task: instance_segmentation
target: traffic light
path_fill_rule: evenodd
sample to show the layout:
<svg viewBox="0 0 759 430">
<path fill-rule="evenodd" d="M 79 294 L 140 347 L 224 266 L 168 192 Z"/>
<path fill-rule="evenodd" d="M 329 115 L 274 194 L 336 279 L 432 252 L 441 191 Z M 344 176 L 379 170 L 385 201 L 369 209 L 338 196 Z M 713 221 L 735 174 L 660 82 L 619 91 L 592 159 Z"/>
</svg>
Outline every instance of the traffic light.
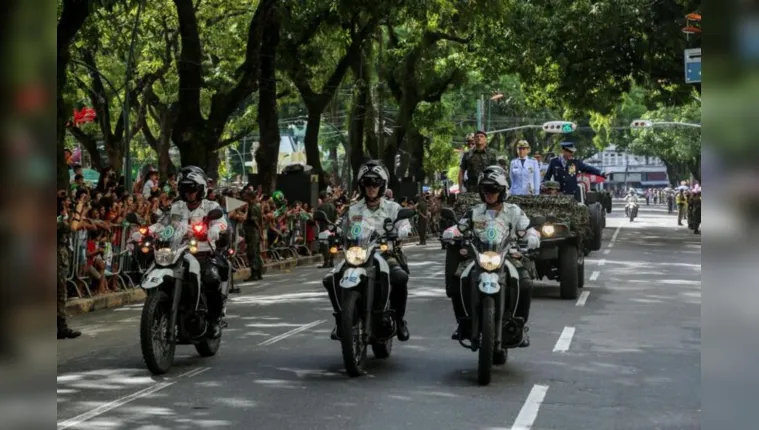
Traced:
<svg viewBox="0 0 759 430">
<path fill-rule="evenodd" d="M 562 134 L 572 133 L 577 128 L 576 124 L 571 122 L 565 121 L 551 121 L 543 124 L 542 129 L 547 133 L 564 133 Z"/>
<path fill-rule="evenodd" d="M 652 121 L 646 120 L 637 119 L 631 122 L 630 127 L 633 128 L 645 128 L 652 127 L 653 125 Z"/>
</svg>

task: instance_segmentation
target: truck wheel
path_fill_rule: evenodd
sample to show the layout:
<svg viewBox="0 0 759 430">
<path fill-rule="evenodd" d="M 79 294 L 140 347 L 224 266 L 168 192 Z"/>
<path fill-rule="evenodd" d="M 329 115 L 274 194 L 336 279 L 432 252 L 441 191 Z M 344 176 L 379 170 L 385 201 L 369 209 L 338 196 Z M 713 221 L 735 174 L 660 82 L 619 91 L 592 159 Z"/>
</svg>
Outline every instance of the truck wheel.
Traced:
<svg viewBox="0 0 759 430">
<path fill-rule="evenodd" d="M 559 266 L 560 288 L 560 297 L 564 300 L 573 300 L 577 299 L 578 293 L 578 249 L 576 245 L 571 243 L 565 243 L 559 250 Z"/>
</svg>

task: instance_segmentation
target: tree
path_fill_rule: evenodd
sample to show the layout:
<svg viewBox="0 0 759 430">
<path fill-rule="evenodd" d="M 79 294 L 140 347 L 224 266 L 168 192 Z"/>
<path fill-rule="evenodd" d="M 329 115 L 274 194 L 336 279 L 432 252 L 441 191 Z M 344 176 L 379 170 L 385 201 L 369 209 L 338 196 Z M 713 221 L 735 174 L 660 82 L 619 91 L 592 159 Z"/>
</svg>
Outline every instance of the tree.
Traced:
<svg viewBox="0 0 759 430">
<path fill-rule="evenodd" d="M 58 8 L 60 12 L 57 25 L 57 71 L 56 94 L 57 113 L 56 118 L 56 147 L 57 169 L 57 189 L 68 189 L 69 179 L 68 167 L 65 160 L 64 149 L 65 143 L 66 123 L 68 122 L 70 110 L 64 100 L 64 91 L 67 81 L 67 68 L 70 61 L 70 45 L 87 19 L 94 4 L 89 0 L 62 0 L 62 8 Z"/>
<path fill-rule="evenodd" d="M 634 139 L 630 142 L 629 149 L 634 154 L 659 157 L 667 166 L 669 171 L 675 171 L 682 165 L 696 180 L 701 181 L 701 129 L 681 126 L 653 126 L 655 127 L 632 131 Z M 683 106 L 661 106 L 656 110 L 648 112 L 641 117 L 654 121 L 671 122 L 701 123 L 700 104 L 692 103 Z"/>
<path fill-rule="evenodd" d="M 305 145 L 307 161 L 319 176 L 321 186 L 325 186 L 326 180 L 321 164 L 318 141 L 322 115 L 352 65 L 360 60 L 364 43 L 375 31 L 381 17 L 383 1 L 341 5 L 301 2 L 300 6 L 296 6 L 294 2 L 289 2 L 285 8 L 284 28 L 286 36 L 282 42 L 282 67 L 300 94 L 308 112 Z M 326 51 L 339 59 L 333 64 L 324 62 Z"/>
<path fill-rule="evenodd" d="M 276 6 L 276 0 L 260 0 L 248 25 L 244 42 L 243 61 L 225 83 L 212 87 L 207 115 L 203 114 L 201 99 L 208 96 L 207 89 L 216 82 L 203 77 L 211 72 L 208 67 L 204 70 L 206 56 L 201 41 L 201 32 L 225 19 L 247 15 L 248 10 L 241 3 L 239 10 L 233 10 L 228 3 L 212 4 L 206 11 L 215 15 L 199 23 L 197 11 L 191 0 L 174 0 L 178 16 L 181 41 L 181 51 L 177 68 L 179 80 L 178 103 L 178 114 L 172 133 L 173 141 L 180 150 L 182 165 L 198 165 L 215 177 L 215 164 L 218 160 L 217 150 L 221 147 L 220 141 L 229 119 L 250 96 L 259 89 L 260 67 L 260 56 L 265 20 Z M 217 68 L 229 67 L 240 54 L 228 51 L 229 58 L 213 57 Z M 229 44 L 228 40 L 221 42 Z M 230 33 L 228 37 L 235 37 Z"/>
<path fill-rule="evenodd" d="M 688 46 L 685 36 L 681 31 L 685 15 L 697 9 L 701 3 L 695 0 L 665 0 L 653 2 L 645 0 L 600 1 L 590 0 L 538 0 L 527 2 L 515 2 L 509 16 L 503 20 L 507 37 L 498 32 L 492 37 L 491 46 L 502 51 L 523 54 L 504 58 L 507 67 L 518 72 L 534 97 L 546 105 L 555 107 L 563 103 L 579 108 L 605 113 L 614 107 L 619 96 L 629 90 L 635 82 L 657 92 L 660 101 L 670 104 L 682 104 L 689 100 L 691 88 L 683 83 L 683 50 Z"/>
</svg>

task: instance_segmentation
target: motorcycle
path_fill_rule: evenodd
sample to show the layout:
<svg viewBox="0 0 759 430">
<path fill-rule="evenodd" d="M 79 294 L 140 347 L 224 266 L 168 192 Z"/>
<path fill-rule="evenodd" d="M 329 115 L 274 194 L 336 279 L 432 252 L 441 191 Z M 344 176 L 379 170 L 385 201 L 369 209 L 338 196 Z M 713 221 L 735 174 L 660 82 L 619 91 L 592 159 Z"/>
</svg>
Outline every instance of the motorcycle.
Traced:
<svg viewBox="0 0 759 430">
<path fill-rule="evenodd" d="M 342 232 L 341 228 L 333 224 L 328 224 L 326 230 L 319 233 L 317 238 L 321 247 L 327 249 L 330 254 L 337 254 L 341 249 L 341 238 Z M 339 220 L 337 224 L 341 224 Z"/>
<path fill-rule="evenodd" d="M 207 318 L 208 308 L 207 299 L 201 284 L 201 270 L 197 255 L 199 242 L 207 241 L 208 222 L 222 217 L 223 213 L 219 208 L 209 212 L 205 218 L 192 220 L 191 229 L 183 220 L 173 220 L 169 213 L 144 232 L 143 238 L 140 243 L 141 253 L 152 252 L 154 261 L 145 273 L 140 285 L 147 293 L 140 324 L 140 342 L 143 358 L 149 370 L 154 374 L 159 375 L 168 372 L 173 364 L 176 345 L 192 344 L 201 357 L 215 356 L 220 346 L 222 336 L 214 337 L 209 330 L 210 322 Z M 226 256 L 233 253 L 233 249 L 223 250 L 224 245 L 221 237 L 215 246 L 208 240 L 211 251 L 210 258 L 216 259 L 217 267 L 228 274 L 227 281 L 222 280 L 222 292 L 225 297 L 232 270 Z M 127 221 L 139 225 L 139 219 L 131 212 L 127 217 Z"/>
<path fill-rule="evenodd" d="M 375 358 L 386 358 L 390 356 L 397 329 L 394 317 L 394 312 L 390 305 L 390 296 L 392 287 L 390 283 L 390 272 L 387 258 L 394 257 L 407 272 L 407 266 L 395 228 L 398 222 L 413 217 L 415 210 L 406 208 L 399 210 L 396 220 L 385 219 L 383 225 L 383 234 L 377 231 L 372 223 L 365 220 L 353 224 L 344 236 L 345 260 L 339 263 L 331 272 L 333 289 L 340 310 L 339 333 L 338 339 L 341 343 L 344 365 L 348 374 L 353 377 L 362 375 L 367 353 L 367 346 L 371 345 Z M 325 214 L 317 210 L 314 215 L 315 220 L 330 224 Z"/>
<path fill-rule="evenodd" d="M 516 316 L 516 306 L 519 300 L 519 275 L 516 261 L 523 258 L 529 258 L 536 251 L 527 249 L 526 244 L 511 240 L 508 226 L 500 225 L 492 218 L 483 226 L 475 226 L 474 232 L 465 222 L 458 226 L 464 237 L 464 254 L 473 253 L 473 258 L 464 268 L 459 282 L 469 281 L 471 286 L 469 301 L 464 298 L 465 308 L 471 323 L 470 344 L 464 339 L 457 339 L 463 347 L 478 353 L 478 384 L 489 385 L 492 374 L 492 366 L 505 364 L 507 357 L 507 349 L 519 347 L 522 341 L 525 323 L 524 319 Z M 545 222 L 539 217 L 535 217 L 528 228 Z"/>
<path fill-rule="evenodd" d="M 630 222 L 634 221 L 638 214 L 638 205 L 636 202 L 632 201 L 628 201 L 625 208 L 625 212 L 626 216 L 628 216 L 630 220 Z"/>
</svg>

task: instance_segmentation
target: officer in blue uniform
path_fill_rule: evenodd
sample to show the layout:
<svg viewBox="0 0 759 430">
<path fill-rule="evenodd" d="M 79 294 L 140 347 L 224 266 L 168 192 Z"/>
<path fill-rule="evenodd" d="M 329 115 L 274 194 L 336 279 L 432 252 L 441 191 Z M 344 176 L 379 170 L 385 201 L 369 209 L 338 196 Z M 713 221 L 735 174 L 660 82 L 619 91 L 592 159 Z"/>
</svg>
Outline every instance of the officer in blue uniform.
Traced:
<svg viewBox="0 0 759 430">
<path fill-rule="evenodd" d="M 606 178 L 605 173 L 592 166 L 587 165 L 581 161 L 573 158 L 576 149 L 573 142 L 562 142 L 561 147 L 562 153 L 559 157 L 552 159 L 544 176 L 543 180 L 547 181 L 552 178 L 560 184 L 560 191 L 564 194 L 575 195 L 578 189 L 578 184 L 576 176 L 578 172 L 592 174 Z"/>
</svg>

